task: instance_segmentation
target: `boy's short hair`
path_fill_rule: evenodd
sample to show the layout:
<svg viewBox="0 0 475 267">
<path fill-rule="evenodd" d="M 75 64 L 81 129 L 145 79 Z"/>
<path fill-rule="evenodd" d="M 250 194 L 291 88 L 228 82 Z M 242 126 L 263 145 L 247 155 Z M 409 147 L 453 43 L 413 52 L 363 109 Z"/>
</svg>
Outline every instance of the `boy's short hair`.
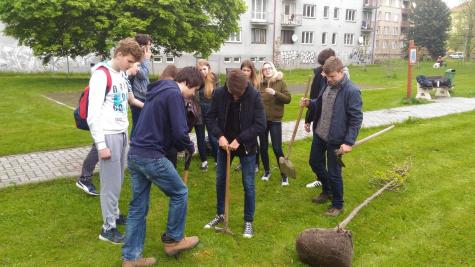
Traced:
<svg viewBox="0 0 475 267">
<path fill-rule="evenodd" d="M 248 84 L 247 76 L 239 69 L 233 69 L 228 73 L 226 81 L 226 84 L 229 91 L 233 96 L 237 96 L 239 97 L 243 95 Z"/>
<path fill-rule="evenodd" d="M 135 39 L 140 46 L 143 46 L 148 45 L 149 41 L 151 44 L 152 40 L 152 39 L 150 35 L 148 34 L 142 34 L 138 33 L 137 35 L 136 33 Z"/>
<path fill-rule="evenodd" d="M 334 56 L 331 57 L 329 57 L 325 62 L 323 66 L 323 71 L 325 74 L 329 74 L 333 72 L 338 72 L 343 70 L 344 66 L 341 60 L 338 58 Z"/>
<path fill-rule="evenodd" d="M 178 72 L 174 80 L 179 83 L 184 81 L 189 88 L 196 87 L 196 86 L 200 87 L 203 85 L 204 81 L 203 82 L 203 77 L 200 71 L 195 67 L 188 66 L 188 67 L 183 68 L 182 70 Z"/>
<path fill-rule="evenodd" d="M 170 64 L 165 68 L 160 76 L 160 80 L 174 80 L 177 75 L 178 71 L 177 67 L 173 64 Z"/>
<path fill-rule="evenodd" d="M 332 56 L 336 56 L 335 51 L 333 49 L 329 48 L 321 51 L 318 55 L 318 56 L 317 60 L 319 64 L 323 66 L 328 58 Z"/>
<path fill-rule="evenodd" d="M 135 61 L 140 61 L 143 55 L 143 50 L 136 41 L 132 38 L 126 38 L 118 42 L 118 44 L 115 49 L 114 53 L 114 57 L 120 52 L 123 56 L 132 55 L 135 59 Z"/>
</svg>

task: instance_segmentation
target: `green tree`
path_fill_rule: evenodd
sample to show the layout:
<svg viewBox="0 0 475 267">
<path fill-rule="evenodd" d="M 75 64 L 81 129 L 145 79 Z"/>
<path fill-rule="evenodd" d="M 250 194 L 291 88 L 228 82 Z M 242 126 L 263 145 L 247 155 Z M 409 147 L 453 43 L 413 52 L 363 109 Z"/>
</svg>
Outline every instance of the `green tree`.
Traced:
<svg viewBox="0 0 475 267">
<path fill-rule="evenodd" d="M 0 20 L 6 24 L 5 33 L 18 39 L 21 44 L 31 47 L 36 55 L 41 57 L 46 64 L 52 57 L 77 56 L 82 56 L 92 53 L 107 57 L 111 48 L 116 41 L 126 37 L 133 36 L 137 33 L 150 33 L 157 47 L 163 47 L 167 53 L 179 54 L 183 52 L 196 53 L 204 57 L 219 49 L 223 42 L 228 38 L 230 34 L 239 30 L 238 25 L 239 16 L 246 10 L 243 0 L 162 0 L 158 1 L 148 0 L 124 0 L 120 1 L 110 0 L 57 0 L 41 1 L 19 0 L 0 0 Z"/>
<path fill-rule="evenodd" d="M 437 56 L 444 55 L 446 51 L 446 44 L 448 37 L 448 32 L 451 24 L 450 11 L 445 3 L 441 0 L 417 0 L 416 3 L 417 4 L 416 8 L 412 9 L 410 13 L 410 20 L 414 22 L 414 26 L 409 29 L 408 34 L 408 38 L 414 40 L 416 45 L 427 48 L 432 58 L 437 58 Z"/>
<path fill-rule="evenodd" d="M 452 29 L 448 43 L 449 47 L 457 51 L 464 51 L 465 59 L 470 59 L 471 52 L 475 44 L 475 0 L 469 0 L 457 7 L 453 13 L 453 24 Z"/>
</svg>

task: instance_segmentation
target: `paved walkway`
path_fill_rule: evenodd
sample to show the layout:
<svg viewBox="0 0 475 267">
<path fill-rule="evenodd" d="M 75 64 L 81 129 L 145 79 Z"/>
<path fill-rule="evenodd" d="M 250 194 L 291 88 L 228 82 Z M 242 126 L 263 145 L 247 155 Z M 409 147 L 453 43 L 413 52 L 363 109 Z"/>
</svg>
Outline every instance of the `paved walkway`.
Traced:
<svg viewBox="0 0 475 267">
<path fill-rule="evenodd" d="M 81 147 L 77 148 L 43 152 L 39 152 L 2 157 L 0 157 L 0 188 L 12 185 L 50 180 L 58 177 L 73 176 L 79 176 L 82 163 L 90 147 Z M 466 98 L 452 97 L 454 98 L 438 99 L 433 103 L 421 105 L 407 106 L 384 110 L 365 112 L 363 122 L 363 128 L 387 125 L 398 122 L 402 122 L 410 117 L 421 118 L 430 118 L 443 116 L 451 114 L 475 110 L 475 98 Z M 283 123 L 283 141 L 289 141 L 295 124 L 295 121 Z M 309 138 L 312 134 L 306 133 L 300 126 L 296 139 Z M 191 139 L 196 140 L 194 134 Z"/>
</svg>

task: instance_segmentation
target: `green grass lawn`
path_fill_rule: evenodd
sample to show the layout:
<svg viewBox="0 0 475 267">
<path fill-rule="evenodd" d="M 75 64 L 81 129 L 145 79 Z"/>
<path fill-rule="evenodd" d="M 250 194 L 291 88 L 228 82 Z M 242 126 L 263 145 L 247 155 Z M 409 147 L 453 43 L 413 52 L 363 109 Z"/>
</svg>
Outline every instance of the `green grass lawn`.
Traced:
<svg viewBox="0 0 475 267">
<path fill-rule="evenodd" d="M 215 190 L 213 168 L 206 173 L 199 172 L 197 157 L 191 168 L 189 191 L 189 204 L 186 234 L 200 236 L 201 242 L 198 247 L 181 255 L 178 260 L 165 256 L 159 236 L 165 228 L 167 212 L 167 198 L 155 187 L 152 192 L 144 255 L 158 257 L 159 265 L 168 266 L 303 266 L 299 261 L 294 247 L 295 238 L 302 230 L 312 227 L 334 228 L 356 206 L 376 190 L 367 183 L 378 171 L 386 171 L 409 159 L 413 163 L 403 192 L 386 192 L 361 211 L 348 227 L 353 232 L 354 252 L 354 266 L 475 266 L 475 244 L 473 240 L 475 213 L 475 168 L 475 158 L 467 155 L 467 148 L 475 146 L 473 135 L 475 126 L 472 122 L 475 111 L 436 119 L 411 121 L 400 125 L 388 133 L 358 148 L 345 157 L 344 179 L 345 183 L 345 214 L 337 218 L 328 218 L 321 215 L 326 209 L 327 205 L 315 205 L 309 200 L 321 190 L 307 189 L 304 185 L 313 179 L 307 160 L 311 139 L 297 142 L 292 159 L 300 178 L 290 181 L 290 187 L 281 188 L 276 169 L 268 183 L 256 178 L 256 198 L 255 237 L 251 239 L 242 239 L 243 194 L 240 173 L 232 172 L 230 226 L 236 235 L 229 236 L 202 229 L 203 225 L 215 215 Z M 120 266 L 121 248 L 98 240 L 101 222 L 99 199 L 87 196 L 75 187 L 73 179 L 67 178 L 44 183 L 5 188 L 0 190 L 0 249 L 0 266 Z M 126 213 L 131 196 L 128 177 L 124 184 L 120 204 L 121 210 Z M 363 129 L 360 138 L 369 135 L 378 129 Z"/>
<path fill-rule="evenodd" d="M 68 77 L 64 74 L 46 73 L 29 74 L 9 73 L 0 73 L 0 80 L 2 84 L 0 90 L 2 97 L 0 101 L 0 124 L 3 128 L 0 132 L 0 156 L 38 151 L 72 147 L 89 144 L 92 140 L 89 133 L 75 128 L 71 110 L 44 98 L 40 95 L 67 96 L 65 102 L 70 105 L 75 106 L 79 94 L 88 82 L 88 74 L 73 74 Z M 364 90 L 362 94 L 364 111 L 395 107 L 403 105 L 402 100 L 406 95 L 405 85 L 407 76 L 406 63 L 402 61 L 394 61 L 389 64 L 362 66 L 350 66 L 352 80 L 363 88 L 384 88 L 377 90 Z M 475 90 L 473 86 L 475 82 L 475 62 L 464 63 L 460 61 L 449 61 L 449 67 L 457 69 L 455 96 L 462 96 L 471 97 L 475 96 Z M 285 80 L 291 85 L 305 83 L 312 70 L 294 70 L 285 72 Z M 284 121 L 296 120 L 299 108 L 298 101 L 304 93 L 295 92 L 292 97 L 292 102 L 286 106 Z M 428 62 L 414 66 L 414 77 L 419 74 L 434 75 L 443 74 L 444 69 L 432 69 L 432 63 Z M 414 94 L 416 89 L 414 80 Z"/>
</svg>

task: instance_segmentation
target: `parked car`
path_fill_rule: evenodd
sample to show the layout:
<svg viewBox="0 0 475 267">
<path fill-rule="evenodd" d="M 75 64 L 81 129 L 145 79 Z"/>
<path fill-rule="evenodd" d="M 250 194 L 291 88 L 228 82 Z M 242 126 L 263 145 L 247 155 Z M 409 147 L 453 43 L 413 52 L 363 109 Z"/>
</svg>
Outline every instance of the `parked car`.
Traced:
<svg viewBox="0 0 475 267">
<path fill-rule="evenodd" d="M 455 52 L 449 55 L 449 57 L 453 59 L 463 59 L 464 57 L 463 52 Z"/>
</svg>

